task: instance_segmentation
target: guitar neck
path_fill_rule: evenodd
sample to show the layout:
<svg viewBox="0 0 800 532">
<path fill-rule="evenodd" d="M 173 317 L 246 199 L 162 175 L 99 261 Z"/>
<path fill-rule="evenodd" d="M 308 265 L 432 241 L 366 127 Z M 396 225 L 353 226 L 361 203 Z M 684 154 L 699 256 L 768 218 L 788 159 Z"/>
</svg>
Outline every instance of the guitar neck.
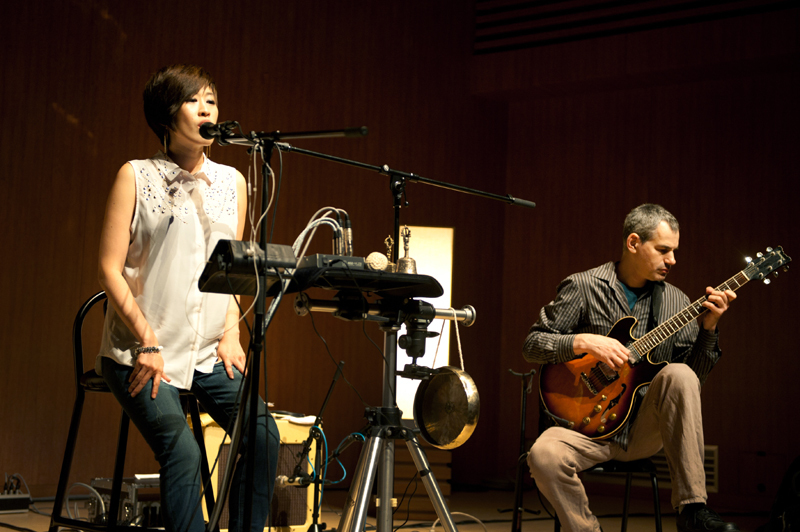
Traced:
<svg viewBox="0 0 800 532">
<path fill-rule="evenodd" d="M 655 328 L 633 343 L 630 347 L 642 356 L 651 351 L 708 310 L 701 304 L 707 300 L 707 296 L 703 296 L 676 314 L 668 320 Z M 743 270 L 715 288 L 716 291 L 737 290 L 743 286 L 750 280 Z"/>
</svg>

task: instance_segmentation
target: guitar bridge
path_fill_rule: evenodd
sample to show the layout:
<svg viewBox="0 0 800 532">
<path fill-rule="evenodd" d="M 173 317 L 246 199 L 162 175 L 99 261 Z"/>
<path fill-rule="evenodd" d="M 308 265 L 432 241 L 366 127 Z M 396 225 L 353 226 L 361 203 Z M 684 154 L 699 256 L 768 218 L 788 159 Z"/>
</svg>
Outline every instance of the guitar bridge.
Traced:
<svg viewBox="0 0 800 532">
<path fill-rule="evenodd" d="M 583 382 L 592 394 L 593 395 L 597 395 L 598 392 L 596 388 L 592 383 L 586 373 L 582 372 L 581 371 L 580 377 Z"/>
</svg>

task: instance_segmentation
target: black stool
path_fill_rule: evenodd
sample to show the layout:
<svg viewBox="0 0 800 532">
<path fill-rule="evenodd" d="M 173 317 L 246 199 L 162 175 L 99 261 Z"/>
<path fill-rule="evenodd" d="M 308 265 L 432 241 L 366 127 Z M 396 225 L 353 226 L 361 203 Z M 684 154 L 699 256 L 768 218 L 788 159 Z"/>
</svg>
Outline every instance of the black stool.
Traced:
<svg viewBox="0 0 800 532">
<path fill-rule="evenodd" d="M 130 419 L 126 413 L 122 411 L 112 484 L 110 506 L 107 513 L 107 523 L 92 523 L 71 518 L 63 515 L 64 504 L 86 392 L 111 393 L 105 382 L 93 369 L 87 371 L 84 367 L 82 333 L 83 323 L 89 312 L 96 304 L 107 300 L 105 292 L 101 291 L 89 298 L 79 309 L 73 324 L 73 349 L 76 392 L 76 396 L 50 524 L 50 532 L 58 532 L 58 527 L 63 527 L 94 532 L 113 532 L 119 530 L 135 530 L 139 532 L 146 532 L 148 528 L 118 524 L 119 507 Z M 190 391 L 181 391 L 182 400 L 186 400 L 193 428 L 202 456 L 206 455 L 197 401 Z M 201 475 L 204 485 L 209 485 L 210 475 L 206 458 L 201 460 Z M 211 488 L 204 491 L 208 515 L 211 515 L 214 503 L 214 497 Z M 107 301 L 104 305 L 104 312 L 107 305 Z"/>
</svg>

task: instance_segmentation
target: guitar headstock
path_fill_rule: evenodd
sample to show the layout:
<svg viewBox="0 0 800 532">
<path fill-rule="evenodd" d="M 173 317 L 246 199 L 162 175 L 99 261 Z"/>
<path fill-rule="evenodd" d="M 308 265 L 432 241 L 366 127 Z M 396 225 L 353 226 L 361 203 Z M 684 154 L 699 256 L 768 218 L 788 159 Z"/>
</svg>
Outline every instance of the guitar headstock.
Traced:
<svg viewBox="0 0 800 532">
<path fill-rule="evenodd" d="M 768 276 L 772 275 L 777 277 L 778 270 L 782 269 L 788 272 L 788 263 L 791 262 L 791 258 L 785 254 L 781 246 L 774 249 L 770 247 L 766 248 L 766 254 L 758 252 L 755 261 L 749 257 L 746 258 L 748 265 L 743 272 L 749 280 L 763 280 L 765 284 L 769 284 Z"/>
</svg>

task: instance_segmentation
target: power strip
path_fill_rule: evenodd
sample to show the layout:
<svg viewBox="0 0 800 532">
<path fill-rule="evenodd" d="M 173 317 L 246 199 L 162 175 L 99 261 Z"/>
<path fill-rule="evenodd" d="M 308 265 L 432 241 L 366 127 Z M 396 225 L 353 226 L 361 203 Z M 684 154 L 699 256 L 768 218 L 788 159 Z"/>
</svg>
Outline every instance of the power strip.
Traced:
<svg viewBox="0 0 800 532">
<path fill-rule="evenodd" d="M 19 513 L 27 512 L 32 501 L 29 494 L 18 493 L 10 494 L 2 493 L 0 496 L 0 514 Z"/>
</svg>

